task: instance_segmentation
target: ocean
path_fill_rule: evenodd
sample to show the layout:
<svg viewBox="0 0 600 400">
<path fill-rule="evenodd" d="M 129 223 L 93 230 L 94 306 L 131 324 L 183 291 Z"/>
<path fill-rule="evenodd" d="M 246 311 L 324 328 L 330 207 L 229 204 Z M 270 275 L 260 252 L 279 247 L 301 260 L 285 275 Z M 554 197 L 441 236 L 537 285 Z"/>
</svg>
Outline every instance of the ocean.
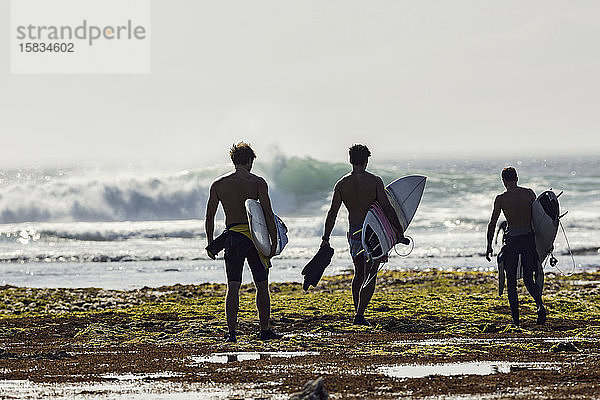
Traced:
<svg viewBox="0 0 600 400">
<path fill-rule="evenodd" d="M 228 164 L 208 166 L 101 166 L 6 169 L 0 170 L 0 284 L 35 287 L 99 287 L 120 289 L 209 282 L 226 282 L 222 258 L 212 261 L 205 255 L 204 215 L 210 181 L 233 168 Z M 566 239 L 560 229 L 555 244 L 555 255 L 559 260 L 558 269 L 547 266 L 548 271 L 563 273 L 600 267 L 600 158 L 521 158 L 482 160 L 425 160 L 413 157 L 408 160 L 372 162 L 367 169 L 380 175 L 386 183 L 405 175 L 418 174 L 428 177 L 423 199 L 407 234 L 414 239 L 414 250 L 405 257 L 410 248 L 399 245 L 384 268 L 392 269 L 418 268 L 494 270 L 496 265 L 484 259 L 486 229 L 495 195 L 501 192 L 500 170 L 510 164 L 517 168 L 521 185 L 530 187 L 538 194 L 551 188 L 561 194 L 561 213 L 567 212 L 562 221 L 574 259 L 570 255 Z M 271 281 L 302 281 L 301 270 L 318 248 L 334 182 L 350 170 L 350 165 L 301 157 L 279 156 L 268 162 L 258 162 L 253 171 L 267 179 L 274 209 L 289 228 L 289 244 L 281 255 L 275 258 L 270 275 Z M 331 240 L 336 255 L 325 274 L 335 274 L 352 269 L 346 241 L 347 215 L 342 206 Z M 216 233 L 223 229 L 223 213 L 218 211 Z M 252 281 L 247 267 L 244 271 L 244 282 Z"/>
</svg>

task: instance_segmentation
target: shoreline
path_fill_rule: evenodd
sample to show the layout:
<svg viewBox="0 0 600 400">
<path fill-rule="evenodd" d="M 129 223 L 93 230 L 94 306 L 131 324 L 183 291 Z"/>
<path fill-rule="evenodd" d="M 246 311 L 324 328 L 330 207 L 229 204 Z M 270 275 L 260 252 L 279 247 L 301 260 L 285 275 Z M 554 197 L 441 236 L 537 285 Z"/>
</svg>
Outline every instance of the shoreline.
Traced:
<svg viewBox="0 0 600 400">
<path fill-rule="evenodd" d="M 224 283 L 226 279 L 223 259 L 219 258 L 215 261 L 154 261 L 141 263 L 137 262 L 103 263 L 77 263 L 73 262 L 51 263 L 3 264 L 4 277 L 0 279 L 0 287 L 11 286 L 26 288 L 48 289 L 61 288 L 77 290 L 83 288 L 97 288 L 105 290 L 129 291 L 149 287 L 157 288 L 179 284 L 186 285 L 215 284 Z M 384 267 L 384 271 L 400 271 L 413 272 L 434 270 L 445 271 L 473 271 L 495 273 L 497 264 L 460 258 L 412 259 L 406 264 L 406 259 L 400 260 L 393 256 L 390 263 Z M 302 282 L 301 271 L 311 259 L 277 259 L 277 264 L 271 269 L 269 279 L 271 283 Z M 581 263 L 575 268 L 574 273 L 600 272 L 600 258 L 596 256 L 585 258 L 578 256 L 577 261 Z M 352 267 L 348 259 L 334 261 L 325 271 L 325 276 L 334 276 L 342 274 L 352 273 Z M 562 263 L 556 268 L 548 266 L 544 270 L 549 274 L 561 274 L 560 271 L 571 272 L 572 268 L 568 263 Z M 243 274 L 243 284 L 253 283 L 250 271 L 245 266 Z"/>
<path fill-rule="evenodd" d="M 549 399 L 575 394 L 577 398 L 594 398 L 600 387 L 600 351 L 596 344 L 600 337 L 600 272 L 579 273 L 569 277 L 547 274 L 544 296 L 549 313 L 546 326 L 536 326 L 534 304 L 520 283 L 521 329 L 511 327 L 507 297 L 498 298 L 496 275 L 492 272 L 425 270 L 385 271 L 378 279 L 378 287 L 365 316 L 375 325 L 371 328 L 353 326 L 349 275 L 325 276 L 317 288 L 304 293 L 299 282 L 271 283 L 273 328 L 286 334 L 282 341 L 262 342 L 257 339 L 258 328 L 253 285 L 241 286 L 239 343 L 224 344 L 224 284 L 176 285 L 125 291 L 98 289 L 44 289 L 0 286 L 0 384 L 8 395 L 17 393 L 5 383 L 27 380 L 35 387 L 50 383 L 66 385 L 95 382 L 92 386 L 113 384 L 113 391 L 98 388 L 99 398 L 113 398 L 127 383 L 140 381 L 174 396 L 186 385 L 195 391 L 205 388 L 209 399 L 219 390 L 226 396 L 249 384 L 256 397 L 283 398 L 301 390 L 304 383 L 321 375 L 332 398 L 422 398 L 441 395 L 457 395 Z M 440 372 L 449 364 L 473 362 L 495 365 L 497 373 L 406 377 L 406 366 L 435 364 Z"/>
</svg>

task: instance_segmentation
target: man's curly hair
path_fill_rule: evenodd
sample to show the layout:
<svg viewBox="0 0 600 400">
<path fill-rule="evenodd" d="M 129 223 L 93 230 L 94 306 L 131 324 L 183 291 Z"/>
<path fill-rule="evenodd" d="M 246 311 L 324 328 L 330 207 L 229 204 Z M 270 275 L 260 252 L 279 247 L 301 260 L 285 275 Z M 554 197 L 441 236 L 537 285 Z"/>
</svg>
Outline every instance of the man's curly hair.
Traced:
<svg viewBox="0 0 600 400">
<path fill-rule="evenodd" d="M 509 182 L 517 182 L 518 178 L 517 173 L 514 167 L 510 166 L 505 168 L 504 168 L 501 175 L 503 180 Z"/>
<path fill-rule="evenodd" d="M 370 150 L 365 145 L 359 144 L 355 144 L 349 148 L 349 152 L 350 162 L 353 165 L 361 165 L 365 163 L 371 154 Z"/>
<path fill-rule="evenodd" d="M 257 157 L 255 153 L 248 143 L 242 142 L 236 143 L 238 144 L 233 144 L 230 150 L 230 156 L 232 161 L 234 165 L 243 165 L 247 164 L 252 161 Z"/>
</svg>

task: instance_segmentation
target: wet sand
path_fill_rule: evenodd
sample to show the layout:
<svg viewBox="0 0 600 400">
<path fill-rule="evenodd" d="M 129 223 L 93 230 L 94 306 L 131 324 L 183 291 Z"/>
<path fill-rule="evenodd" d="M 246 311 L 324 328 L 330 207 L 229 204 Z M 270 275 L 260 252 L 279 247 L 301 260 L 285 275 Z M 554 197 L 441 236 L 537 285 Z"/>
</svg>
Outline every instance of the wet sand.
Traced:
<svg viewBox="0 0 600 400">
<path fill-rule="evenodd" d="M 375 325 L 370 328 L 353 326 L 349 275 L 326 277 L 317 288 L 305 293 L 297 283 L 272 284 L 273 328 L 286 334 L 282 341 L 259 342 L 252 284 L 241 287 L 239 341 L 235 344 L 224 343 L 225 325 L 223 310 L 224 285 L 210 284 L 147 288 L 131 291 L 113 291 L 97 289 L 40 289 L 0 287 L 0 387 L 3 398 L 44 397 L 88 398 L 273 398 L 288 398 L 291 393 L 300 391 L 304 383 L 321 375 L 332 398 L 392 399 L 401 397 L 420 398 L 451 396 L 530 399 L 597 398 L 600 390 L 600 273 L 584 273 L 570 277 L 547 276 L 544 294 L 549 314 L 546 326 L 535 325 L 535 306 L 523 287 L 520 291 L 522 328 L 512 328 L 506 295 L 498 298 L 495 274 L 485 272 L 389 271 L 378 280 L 378 288 L 366 316 Z"/>
</svg>

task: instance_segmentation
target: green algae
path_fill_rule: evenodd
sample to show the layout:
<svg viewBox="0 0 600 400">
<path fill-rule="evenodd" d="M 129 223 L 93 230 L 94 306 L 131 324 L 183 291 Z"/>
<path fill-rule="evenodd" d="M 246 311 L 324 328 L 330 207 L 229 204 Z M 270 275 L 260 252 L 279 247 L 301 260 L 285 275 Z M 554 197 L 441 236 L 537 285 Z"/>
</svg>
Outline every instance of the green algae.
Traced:
<svg viewBox="0 0 600 400">
<path fill-rule="evenodd" d="M 387 271 L 378 278 L 377 289 L 365 316 L 375 325 L 371 328 L 352 325 L 353 307 L 350 291 L 351 275 L 324 277 L 318 288 L 306 293 L 299 283 L 272 284 L 272 320 L 276 328 L 288 334 L 284 340 L 268 345 L 275 350 L 325 350 L 337 352 L 354 352 L 371 355 L 393 355 L 426 357 L 439 356 L 451 357 L 482 354 L 495 351 L 536 352 L 545 350 L 543 345 L 514 343 L 473 346 L 452 344 L 435 346 L 400 346 L 362 341 L 349 350 L 347 341 L 330 339 L 347 335 L 375 335 L 379 332 L 401 335 L 420 335 L 424 337 L 484 337 L 488 335 L 519 336 L 556 336 L 565 335 L 600 338 L 600 295 L 593 285 L 583 287 L 572 284 L 573 280 L 596 281 L 600 279 L 600 273 L 577 274 L 569 279 L 561 276 L 548 276 L 544 297 L 548 310 L 548 324 L 543 327 L 535 326 L 535 306 L 523 287 L 519 290 L 522 325 L 518 330 L 510 325 L 510 312 L 506 296 L 498 297 L 495 273 L 432 270 L 428 271 Z M 37 329 L 35 321 L 82 321 L 73 333 L 73 339 L 79 343 L 94 346 L 141 344 L 219 344 L 226 329 L 224 310 L 225 284 L 177 285 L 159 288 L 145 288 L 133 291 L 113 291 L 98 289 L 41 289 L 0 287 L 0 337 L 33 334 Z M 244 285 L 240 291 L 240 338 L 237 348 L 253 348 L 264 345 L 257 339 L 258 324 L 253 285 Z M 34 321 L 23 328 L 16 321 L 21 318 Z"/>
</svg>

